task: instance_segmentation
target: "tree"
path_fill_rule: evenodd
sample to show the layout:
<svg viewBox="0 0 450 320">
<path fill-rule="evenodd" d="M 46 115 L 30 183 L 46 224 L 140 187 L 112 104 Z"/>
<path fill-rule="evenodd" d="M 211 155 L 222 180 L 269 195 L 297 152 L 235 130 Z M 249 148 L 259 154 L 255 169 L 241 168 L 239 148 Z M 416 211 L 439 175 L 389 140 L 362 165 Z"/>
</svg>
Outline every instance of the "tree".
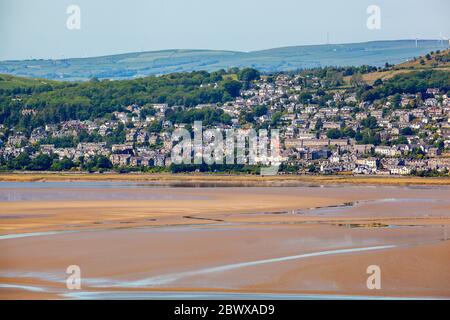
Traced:
<svg viewBox="0 0 450 320">
<path fill-rule="evenodd" d="M 316 131 L 320 131 L 321 130 L 323 126 L 323 122 L 321 118 L 320 118 L 316 121 L 315 128 Z"/>
<path fill-rule="evenodd" d="M 69 170 L 74 167 L 75 167 L 75 165 L 72 160 L 66 157 L 65 156 L 62 160 L 58 160 L 54 161 L 53 162 L 50 169 L 54 171 L 62 171 Z"/>
<path fill-rule="evenodd" d="M 301 92 L 303 93 L 300 93 L 299 97 L 299 101 L 304 104 L 309 102 L 312 98 L 312 95 L 311 94 L 306 92 Z"/>
<path fill-rule="evenodd" d="M 251 68 L 245 68 L 239 72 L 238 75 L 238 79 L 244 82 L 250 82 L 254 80 L 258 80 L 260 78 L 260 74 L 258 70 Z"/>
<path fill-rule="evenodd" d="M 240 95 L 240 91 L 242 87 L 242 84 L 239 82 L 235 80 L 229 80 L 225 82 L 224 82 L 223 86 L 226 92 L 232 97 L 236 97 Z"/>
<path fill-rule="evenodd" d="M 435 141 L 434 146 L 440 150 L 442 151 L 445 147 L 445 143 L 443 139 L 439 139 Z"/>
<path fill-rule="evenodd" d="M 100 169 L 108 169 L 112 168 L 112 164 L 109 159 L 105 156 L 101 155 L 102 156 L 98 156 L 96 160 L 96 167 Z"/>
<path fill-rule="evenodd" d="M 413 129 L 409 127 L 406 127 L 401 130 L 401 134 L 405 136 L 414 135 L 415 133 Z"/>
<path fill-rule="evenodd" d="M 28 166 L 27 169 L 31 170 L 35 170 L 42 171 L 49 170 L 52 164 L 53 160 L 49 155 L 45 154 L 40 154 L 34 158 Z"/>
<path fill-rule="evenodd" d="M 254 111 L 255 116 L 258 117 L 262 116 L 266 114 L 267 114 L 268 109 L 267 106 L 263 105 L 260 105 L 256 107 Z"/>
<path fill-rule="evenodd" d="M 369 129 L 365 129 L 360 133 L 355 135 L 355 139 L 361 144 L 369 144 L 378 145 L 382 142 L 381 141 L 380 135 L 373 130 Z"/>
<path fill-rule="evenodd" d="M 341 138 L 342 135 L 340 130 L 338 129 L 329 129 L 326 134 L 329 139 L 336 139 Z"/>
<path fill-rule="evenodd" d="M 341 131 L 342 138 L 343 137 L 345 137 L 354 138 L 356 133 L 355 132 L 352 128 L 348 127 L 344 127 Z"/>
<path fill-rule="evenodd" d="M 361 121 L 361 125 L 366 128 L 373 129 L 377 128 L 378 126 L 376 118 L 372 116 L 368 116 L 368 117 L 364 119 Z"/>
<path fill-rule="evenodd" d="M 20 154 L 17 157 L 8 161 L 8 167 L 9 169 L 18 170 L 25 169 L 31 162 L 31 160 L 28 154 L 28 153 L 25 152 Z"/>
<path fill-rule="evenodd" d="M 398 93 L 396 93 L 392 98 L 392 103 L 394 108 L 396 109 L 400 108 L 400 106 L 402 98 L 400 94 Z"/>
<path fill-rule="evenodd" d="M 360 130 L 358 129 L 355 134 L 355 139 L 357 142 L 361 142 L 363 140 L 363 136 Z"/>
<path fill-rule="evenodd" d="M 382 79 L 377 79 L 374 81 L 374 85 L 377 86 L 384 84 L 383 83 Z"/>
<path fill-rule="evenodd" d="M 244 112 L 242 115 L 242 120 L 247 123 L 253 123 L 254 119 L 254 114 L 251 112 Z"/>
<path fill-rule="evenodd" d="M 315 165 L 311 163 L 311 164 L 308 165 L 308 171 L 309 173 L 313 173 L 317 172 L 317 169 Z"/>
<path fill-rule="evenodd" d="M 282 112 L 280 111 L 278 111 L 273 114 L 271 124 L 272 126 L 276 126 L 280 121 L 282 117 Z"/>
<path fill-rule="evenodd" d="M 232 119 L 230 115 L 226 113 L 222 113 L 219 118 L 219 122 L 225 124 L 231 124 L 231 121 Z"/>
</svg>

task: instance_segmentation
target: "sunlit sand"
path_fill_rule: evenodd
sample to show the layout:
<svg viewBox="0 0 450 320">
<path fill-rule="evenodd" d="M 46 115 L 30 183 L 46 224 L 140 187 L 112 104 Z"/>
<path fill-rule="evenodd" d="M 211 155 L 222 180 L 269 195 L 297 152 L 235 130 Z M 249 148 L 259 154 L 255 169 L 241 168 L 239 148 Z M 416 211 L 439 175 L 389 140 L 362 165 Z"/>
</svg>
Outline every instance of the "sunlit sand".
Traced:
<svg viewBox="0 0 450 320">
<path fill-rule="evenodd" d="M 277 297 L 298 298 L 357 297 L 450 298 L 450 241 L 450 203 L 448 187 L 343 186 L 313 187 L 222 187 L 206 188 L 178 187 L 174 188 L 131 184 L 95 185 L 62 183 L 32 188 L 21 184 L 0 188 L 0 299 L 131 298 L 158 298 L 183 297 L 232 295 L 237 298 L 261 294 Z M 77 264 L 82 269 L 82 290 L 66 289 L 66 267 Z M 382 271 L 382 289 L 370 291 L 366 286 L 368 265 L 379 265 Z"/>
</svg>

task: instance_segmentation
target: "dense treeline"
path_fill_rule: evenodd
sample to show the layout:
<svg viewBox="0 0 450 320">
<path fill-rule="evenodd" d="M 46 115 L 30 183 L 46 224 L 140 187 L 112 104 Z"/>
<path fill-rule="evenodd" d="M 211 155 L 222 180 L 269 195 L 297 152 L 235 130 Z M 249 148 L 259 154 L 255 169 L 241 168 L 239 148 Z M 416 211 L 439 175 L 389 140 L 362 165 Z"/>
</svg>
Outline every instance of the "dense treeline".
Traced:
<svg viewBox="0 0 450 320">
<path fill-rule="evenodd" d="M 374 87 L 365 88 L 361 88 L 358 94 L 361 99 L 367 101 L 372 101 L 392 95 L 404 93 L 409 93 L 411 94 L 420 93 L 424 94 L 428 88 L 439 88 L 442 92 L 447 93 L 450 89 L 450 73 L 445 71 L 433 70 L 414 72 L 396 75 L 396 76 L 383 83 L 380 83 Z"/>
<path fill-rule="evenodd" d="M 222 164 L 214 164 L 210 165 L 204 164 L 199 165 L 191 164 L 183 164 L 177 165 L 173 164 L 168 167 L 137 167 L 133 168 L 127 167 L 113 167 L 110 161 L 107 157 L 100 155 L 87 159 L 83 157 L 74 161 L 68 158 L 58 159 L 58 156 L 51 156 L 44 154 L 40 154 L 36 157 L 32 158 L 25 152 L 14 158 L 7 160 L 0 157 L 0 171 L 20 170 L 37 171 L 65 171 L 72 170 L 76 171 L 101 172 L 112 170 L 123 173 L 133 171 L 161 171 L 176 173 L 197 172 L 212 173 L 216 172 L 227 173 L 237 173 L 258 174 L 262 166 L 237 164 L 232 165 Z"/>
<path fill-rule="evenodd" d="M 203 124 L 207 126 L 221 123 L 226 124 L 231 124 L 231 117 L 220 109 L 208 108 L 202 109 L 190 109 L 179 111 L 173 110 L 169 110 L 166 114 L 166 119 L 175 123 L 185 123 L 190 124 L 196 121 L 202 121 Z"/>
<path fill-rule="evenodd" d="M 6 160 L 0 156 L 0 171 L 9 170 L 18 170 L 41 171 L 65 171 L 73 169 L 88 171 L 90 172 L 107 170 L 113 167 L 110 161 L 106 156 L 98 155 L 88 159 L 81 158 L 75 161 L 72 160 L 66 157 L 60 159 L 55 155 L 40 154 L 33 158 L 25 151 L 16 157 Z"/>
<path fill-rule="evenodd" d="M 141 105 L 149 103 L 166 103 L 170 105 L 180 105 L 191 107 L 199 104 L 218 103 L 229 101 L 234 97 L 238 95 L 242 85 L 241 81 L 234 80 L 223 76 L 227 73 L 222 69 L 221 71 L 209 73 L 204 71 L 172 74 L 158 77 L 149 77 L 131 80 L 114 81 L 93 79 L 87 82 L 70 83 L 66 82 L 47 82 L 36 80 L 23 81 L 22 78 L 0 78 L 0 123 L 10 127 L 16 126 L 20 128 L 29 129 L 47 124 L 76 119 L 81 120 L 94 119 L 109 116 L 112 112 L 123 110 L 123 107 L 135 103 Z M 249 76 L 255 77 L 250 70 L 239 74 L 245 82 Z M 31 109 L 37 112 L 33 115 L 23 115 L 21 110 Z"/>
</svg>

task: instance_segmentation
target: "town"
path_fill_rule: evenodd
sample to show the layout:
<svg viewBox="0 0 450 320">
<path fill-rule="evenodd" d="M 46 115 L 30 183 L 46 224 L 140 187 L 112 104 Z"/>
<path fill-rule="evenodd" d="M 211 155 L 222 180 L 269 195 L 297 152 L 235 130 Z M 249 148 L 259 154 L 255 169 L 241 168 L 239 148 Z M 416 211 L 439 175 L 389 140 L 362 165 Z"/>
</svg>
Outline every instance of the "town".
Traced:
<svg viewBox="0 0 450 320">
<path fill-rule="evenodd" d="M 201 120 L 207 128 L 242 130 L 278 128 L 280 133 L 282 165 L 278 174 L 418 175 L 425 176 L 448 175 L 450 168 L 450 103 L 448 73 L 443 72 L 445 87 L 427 87 L 423 90 L 406 90 L 385 95 L 378 93 L 377 88 L 391 86 L 397 88 L 393 82 L 408 80 L 409 72 L 386 80 L 375 79 L 369 86 L 363 77 L 378 72 L 386 72 L 394 68 L 388 64 L 383 68 L 368 69 L 351 74 L 340 69 L 310 70 L 262 75 L 254 69 L 244 69 L 245 75 L 238 78 L 232 75 L 243 70 L 222 71 L 220 78 L 228 78 L 228 87 L 234 92 L 227 101 L 197 104 L 191 107 L 166 103 L 131 103 L 105 117 L 83 120 L 75 119 L 36 126 L 27 133 L 3 122 L 0 126 L 0 165 L 3 170 L 100 171 L 115 170 L 119 172 L 141 171 L 148 172 L 181 172 L 185 171 L 238 172 L 255 173 L 253 166 L 191 166 L 177 167 L 172 164 L 171 151 L 173 147 L 172 132 L 178 128 L 192 129 L 194 120 Z M 425 65 L 431 60 L 447 63 L 449 54 L 439 53 L 416 60 L 418 65 Z M 33 117 L 39 110 L 22 105 L 20 117 Z M 201 83 L 199 88 L 208 87 L 214 89 L 221 85 L 217 82 Z M 20 104 L 22 97 L 17 93 L 11 99 Z"/>
</svg>

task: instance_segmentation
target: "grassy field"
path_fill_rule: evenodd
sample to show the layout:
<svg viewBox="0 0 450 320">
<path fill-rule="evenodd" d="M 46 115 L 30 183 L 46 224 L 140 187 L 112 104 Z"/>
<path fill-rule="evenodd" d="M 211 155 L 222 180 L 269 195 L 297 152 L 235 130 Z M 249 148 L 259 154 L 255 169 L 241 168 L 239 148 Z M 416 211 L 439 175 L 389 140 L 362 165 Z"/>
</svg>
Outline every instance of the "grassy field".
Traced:
<svg viewBox="0 0 450 320">
<path fill-rule="evenodd" d="M 0 77 L 0 89 L 6 89 L 4 90 L 12 89 L 18 87 L 37 87 L 42 86 L 47 84 L 51 84 L 55 85 L 59 83 L 58 82 L 53 80 L 42 79 L 36 78 L 28 78 L 12 76 L 12 75 L 1 74 Z"/>
<path fill-rule="evenodd" d="M 450 177 L 425 178 L 417 177 L 405 177 L 357 176 L 345 175 L 341 176 L 337 175 L 333 176 L 309 176 L 291 175 L 269 176 L 264 177 L 253 175 L 190 174 L 153 174 L 131 173 L 127 174 L 107 173 L 100 174 L 78 173 L 4 173 L 0 174 L 0 181 L 6 182 L 59 181 L 125 181 L 174 182 L 215 183 L 222 184 L 237 183 L 263 185 L 269 184 L 284 185 L 307 184 L 353 184 L 386 185 L 450 185 Z"/>
<path fill-rule="evenodd" d="M 395 66 L 385 71 L 381 71 L 369 73 L 362 75 L 363 81 L 371 85 L 378 79 L 383 80 L 387 80 L 395 76 L 395 75 L 407 73 L 415 71 L 421 71 L 433 69 L 434 70 L 450 71 L 450 62 L 445 61 L 444 57 L 448 57 L 450 54 L 450 50 L 445 50 L 437 54 L 433 54 L 431 59 L 429 61 L 424 57 L 420 57 L 415 60 L 408 61 Z M 350 84 L 351 76 L 348 76 L 343 78 L 346 84 Z M 421 64 L 421 60 L 423 60 L 424 64 Z"/>
<path fill-rule="evenodd" d="M 222 77 L 226 80 L 238 80 L 238 75 L 236 74 L 227 74 Z"/>
</svg>

